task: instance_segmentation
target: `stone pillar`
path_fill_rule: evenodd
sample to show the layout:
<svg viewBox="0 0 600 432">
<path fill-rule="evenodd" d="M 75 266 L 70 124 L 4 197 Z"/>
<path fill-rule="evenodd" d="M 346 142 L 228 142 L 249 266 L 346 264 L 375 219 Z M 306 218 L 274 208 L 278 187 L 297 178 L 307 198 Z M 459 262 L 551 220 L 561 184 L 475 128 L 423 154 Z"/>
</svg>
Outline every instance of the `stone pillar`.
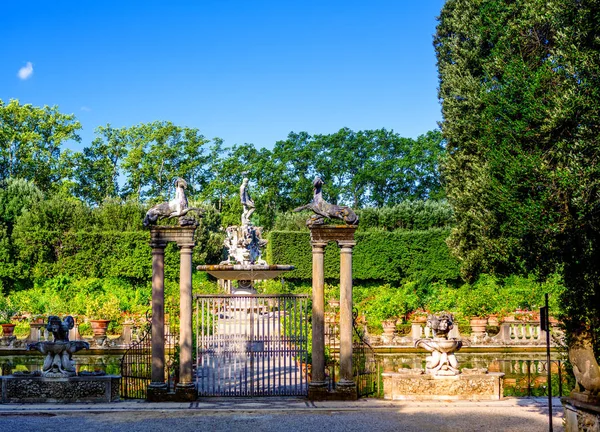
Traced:
<svg viewBox="0 0 600 432">
<path fill-rule="evenodd" d="M 192 250 L 195 244 L 180 244 L 180 336 L 179 340 L 180 354 L 180 361 L 179 382 L 177 385 L 176 392 L 179 400 L 195 400 L 196 396 L 195 391 L 195 387 L 192 375 L 192 351 L 193 341 L 192 318 Z"/>
<path fill-rule="evenodd" d="M 309 385 L 309 393 L 322 391 L 326 389 L 327 384 L 325 380 L 325 356 L 324 313 L 324 250 L 327 244 L 326 242 L 311 241 L 313 266 L 312 269 L 312 369 L 312 379 Z"/>
<path fill-rule="evenodd" d="M 352 387 L 356 393 L 356 385 L 353 379 L 352 359 L 353 343 L 353 326 L 352 307 L 353 303 L 352 294 L 352 252 L 355 242 L 351 241 L 339 241 L 340 251 L 340 380 L 337 386 Z M 345 390 L 352 391 L 350 388 Z"/>
<path fill-rule="evenodd" d="M 167 385 L 165 381 L 164 371 L 165 359 L 164 332 L 164 250 L 167 242 L 155 241 L 151 242 L 152 252 L 152 357 L 151 382 L 148 388 L 148 400 L 156 400 L 160 399 L 159 393 L 163 393 L 167 391 Z"/>
</svg>

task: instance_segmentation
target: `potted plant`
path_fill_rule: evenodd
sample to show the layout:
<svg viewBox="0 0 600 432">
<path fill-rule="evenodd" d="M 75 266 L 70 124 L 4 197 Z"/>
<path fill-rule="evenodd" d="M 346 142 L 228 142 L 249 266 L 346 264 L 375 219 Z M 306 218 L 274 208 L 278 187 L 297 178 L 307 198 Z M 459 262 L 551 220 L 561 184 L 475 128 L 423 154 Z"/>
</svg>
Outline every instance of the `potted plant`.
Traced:
<svg viewBox="0 0 600 432">
<path fill-rule="evenodd" d="M 414 323 L 426 323 L 427 319 L 428 313 L 422 309 L 417 309 L 410 314 L 410 321 Z"/>
<path fill-rule="evenodd" d="M 86 309 L 86 316 L 91 317 L 89 320 L 94 337 L 106 337 L 108 327 L 111 321 L 116 321 L 119 319 L 121 312 L 119 308 L 119 301 L 117 297 L 113 296 L 102 296 L 89 302 Z"/>
<path fill-rule="evenodd" d="M 460 289 L 460 295 L 458 303 L 459 312 L 465 317 L 469 317 L 469 323 L 471 327 L 471 334 L 475 336 L 481 336 L 485 334 L 487 324 L 489 315 L 496 311 L 497 293 L 493 289 L 493 284 L 475 284 L 474 286 L 464 285 Z"/>
<path fill-rule="evenodd" d="M 4 297 L 0 298 L 0 322 L 2 326 L 2 335 L 8 337 L 13 335 L 16 324 L 10 322 L 12 318 L 18 311 L 12 304 L 10 300 Z"/>
</svg>

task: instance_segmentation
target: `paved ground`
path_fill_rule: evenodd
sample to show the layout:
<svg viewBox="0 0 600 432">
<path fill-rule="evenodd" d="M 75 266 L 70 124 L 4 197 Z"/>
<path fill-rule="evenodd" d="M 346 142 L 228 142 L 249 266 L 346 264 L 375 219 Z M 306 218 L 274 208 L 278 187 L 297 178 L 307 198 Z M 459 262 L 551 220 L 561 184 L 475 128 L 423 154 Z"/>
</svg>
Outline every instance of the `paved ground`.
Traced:
<svg viewBox="0 0 600 432">
<path fill-rule="evenodd" d="M 141 401 L 127 401 L 109 404 L 88 404 L 0 405 L 0 431 L 49 431 L 82 432 L 89 431 L 108 432 L 167 431 L 171 432 L 190 431 L 211 431 L 258 432 L 275 430 L 289 432 L 313 432 L 317 431 L 338 432 L 370 431 L 374 432 L 401 431 L 413 432 L 434 431 L 548 431 L 547 399 L 529 398 L 510 398 L 495 402 L 413 402 L 364 399 L 354 402 L 309 402 L 303 399 L 291 398 L 277 398 L 241 399 L 205 399 L 191 403 L 149 403 Z M 553 431 L 562 431 L 562 406 L 556 397 L 553 401 Z"/>
</svg>

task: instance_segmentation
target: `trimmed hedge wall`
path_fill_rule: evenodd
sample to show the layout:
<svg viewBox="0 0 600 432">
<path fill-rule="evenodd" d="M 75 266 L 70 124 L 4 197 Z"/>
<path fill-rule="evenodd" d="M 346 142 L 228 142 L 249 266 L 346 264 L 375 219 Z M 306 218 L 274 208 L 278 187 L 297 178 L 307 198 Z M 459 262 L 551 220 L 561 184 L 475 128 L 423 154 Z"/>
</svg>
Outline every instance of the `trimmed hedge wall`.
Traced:
<svg viewBox="0 0 600 432">
<path fill-rule="evenodd" d="M 353 279 L 363 281 L 399 282 L 403 280 L 434 281 L 460 280 L 458 261 L 451 256 L 445 241 L 451 231 L 444 229 L 432 229 L 424 231 L 403 231 L 387 232 L 379 231 L 356 233 L 356 244 L 353 254 Z M 295 270 L 285 275 L 286 279 L 297 279 L 310 280 L 312 276 L 312 258 L 309 232 L 273 231 L 268 236 L 267 259 L 271 264 L 290 264 L 296 266 Z M 339 247 L 332 243 L 325 248 L 325 279 L 339 280 Z"/>
<path fill-rule="evenodd" d="M 106 278 L 113 277 L 128 278 L 147 281 L 151 279 L 152 263 L 151 249 L 149 245 L 150 235 L 148 231 L 121 232 L 116 231 L 90 232 L 70 232 L 64 233 L 46 231 L 19 239 L 19 261 L 24 273 L 34 278 L 47 278 L 62 274 L 80 278 Z M 178 278 L 179 270 L 179 251 L 175 244 L 169 243 L 165 251 L 165 278 Z"/>
</svg>

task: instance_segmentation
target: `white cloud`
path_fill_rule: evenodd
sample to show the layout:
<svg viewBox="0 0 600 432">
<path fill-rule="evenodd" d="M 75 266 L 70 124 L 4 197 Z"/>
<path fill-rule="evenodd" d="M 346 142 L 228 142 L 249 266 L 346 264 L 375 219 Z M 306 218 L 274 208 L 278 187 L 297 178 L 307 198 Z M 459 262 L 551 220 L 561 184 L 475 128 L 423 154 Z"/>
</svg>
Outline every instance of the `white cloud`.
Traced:
<svg viewBox="0 0 600 432">
<path fill-rule="evenodd" d="M 33 73 L 33 66 L 31 62 L 27 62 L 26 66 L 20 68 L 17 75 L 21 80 L 25 80 L 29 78 Z"/>
<path fill-rule="evenodd" d="M 81 111 L 88 112 L 92 111 L 91 108 L 90 108 L 86 106 L 82 106 L 80 109 Z"/>
</svg>

